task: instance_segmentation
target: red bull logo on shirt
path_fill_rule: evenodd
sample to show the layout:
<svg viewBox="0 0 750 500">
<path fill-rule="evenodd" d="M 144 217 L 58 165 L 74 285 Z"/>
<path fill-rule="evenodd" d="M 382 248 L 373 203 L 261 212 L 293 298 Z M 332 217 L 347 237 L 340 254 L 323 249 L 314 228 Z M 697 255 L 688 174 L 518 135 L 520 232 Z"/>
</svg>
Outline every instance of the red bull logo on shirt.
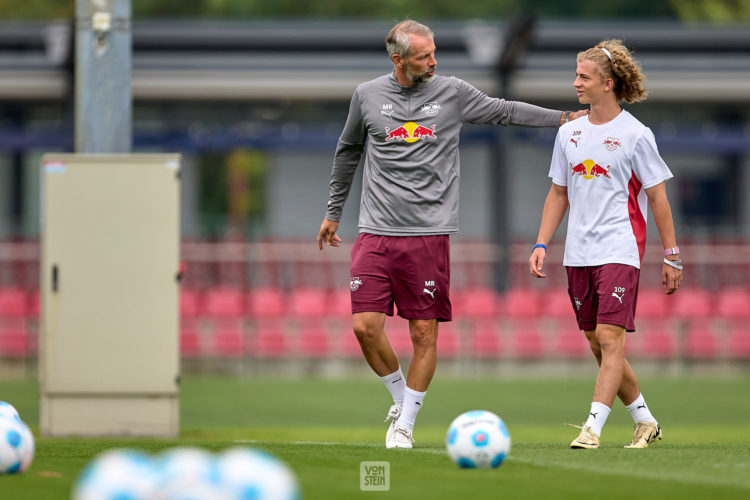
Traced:
<svg viewBox="0 0 750 500">
<path fill-rule="evenodd" d="M 595 161 L 588 159 L 574 166 L 570 163 L 571 175 L 580 175 L 585 179 L 594 179 L 592 178 L 603 176 L 607 178 L 611 178 L 609 174 L 610 166 L 605 168 L 596 163 Z"/>
<path fill-rule="evenodd" d="M 403 140 L 406 142 L 412 143 L 424 138 L 429 138 L 434 139 L 437 137 L 435 133 L 436 125 L 434 124 L 429 128 L 414 122 L 408 122 L 392 130 L 388 127 L 385 127 L 386 135 L 386 141 L 399 140 Z"/>
</svg>

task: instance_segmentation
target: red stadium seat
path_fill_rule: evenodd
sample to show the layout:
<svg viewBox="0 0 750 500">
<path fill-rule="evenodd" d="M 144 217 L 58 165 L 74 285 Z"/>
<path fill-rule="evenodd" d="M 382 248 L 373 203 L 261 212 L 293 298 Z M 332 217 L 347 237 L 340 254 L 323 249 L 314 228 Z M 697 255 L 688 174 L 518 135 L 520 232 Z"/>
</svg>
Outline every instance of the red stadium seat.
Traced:
<svg viewBox="0 0 750 500">
<path fill-rule="evenodd" d="M 544 354 L 545 348 L 543 336 L 536 323 L 532 321 L 526 321 L 522 322 L 517 322 L 513 328 L 513 350 L 515 355 L 520 358 L 527 359 L 532 359 L 539 358 Z"/>
<path fill-rule="evenodd" d="M 386 317 L 385 331 L 394 350 L 398 356 L 410 356 L 413 352 L 413 348 L 409 331 L 408 320 L 397 316 Z"/>
<path fill-rule="evenodd" d="M 181 329 L 179 340 L 180 344 L 180 355 L 186 357 L 200 357 L 202 353 L 199 332 L 192 329 Z"/>
<path fill-rule="evenodd" d="M 321 358 L 327 356 L 330 350 L 330 342 L 326 331 L 319 325 L 312 325 L 303 328 L 299 334 L 299 352 L 303 357 Z"/>
<path fill-rule="evenodd" d="M 704 318 L 712 316 L 713 312 L 713 303 L 711 295 L 707 290 L 696 288 L 686 288 L 680 290 L 674 294 L 673 299 L 674 304 L 673 309 L 673 314 L 679 318 Z"/>
<path fill-rule="evenodd" d="M 729 326 L 727 336 L 727 353 L 730 358 L 741 359 L 750 359 L 750 325 L 745 321 L 738 322 L 732 322 Z"/>
<path fill-rule="evenodd" d="M 449 358 L 454 358 L 460 353 L 460 340 L 453 323 L 447 322 L 440 322 L 438 328 L 437 351 L 438 357 Z"/>
<path fill-rule="evenodd" d="M 567 288 L 557 288 L 549 290 L 544 294 L 542 306 L 542 314 L 548 317 L 554 317 L 558 318 L 567 317 L 574 317 L 575 314 Z"/>
<path fill-rule="evenodd" d="M 25 357 L 29 352 L 29 341 L 25 318 L 11 318 L 3 321 L 0 325 L 0 357 Z"/>
<path fill-rule="evenodd" d="M 204 294 L 201 314 L 210 317 L 233 318 L 239 318 L 244 316 L 244 299 L 243 292 L 237 289 L 221 287 L 207 290 Z"/>
<path fill-rule="evenodd" d="M 501 337 L 500 332 L 493 320 L 486 321 L 475 321 L 470 323 L 470 330 L 469 334 L 470 342 L 470 347 L 472 355 L 478 358 L 494 359 L 500 356 L 501 352 Z"/>
<path fill-rule="evenodd" d="M 196 290 L 188 288 L 180 288 L 180 316 L 186 318 L 191 318 L 199 315 L 199 292 Z"/>
<path fill-rule="evenodd" d="M 661 359 L 674 357 L 677 353 L 677 348 L 673 333 L 667 321 L 656 321 L 654 322 L 645 322 L 638 330 L 638 334 L 640 338 L 638 355 L 647 358 L 654 358 Z"/>
<path fill-rule="evenodd" d="M 331 292 L 328 307 L 328 312 L 330 315 L 349 318 L 352 314 L 351 305 L 351 291 L 347 288 L 340 288 Z"/>
<path fill-rule="evenodd" d="M 502 298 L 502 310 L 507 317 L 514 318 L 536 318 L 540 315 L 542 302 L 541 293 L 527 288 L 515 288 L 507 291 Z"/>
<path fill-rule="evenodd" d="M 636 312 L 636 318 L 665 318 L 669 316 L 673 297 L 668 297 L 663 289 L 648 287 L 639 289 L 637 301 Z"/>
<path fill-rule="evenodd" d="M 708 359 L 715 358 L 717 354 L 717 340 L 716 335 L 710 323 L 706 321 L 698 320 L 691 323 L 686 333 L 685 342 L 685 351 L 688 357 L 696 359 Z"/>
<path fill-rule="evenodd" d="M 235 358 L 244 356 L 245 350 L 244 332 L 240 329 L 227 326 L 218 328 L 212 332 L 212 345 L 214 354 L 221 357 L 231 357 Z"/>
<path fill-rule="evenodd" d="M 344 355 L 357 358 L 362 356 L 362 353 L 360 345 L 353 331 L 344 332 L 344 333 L 341 339 L 342 343 L 342 351 Z"/>
<path fill-rule="evenodd" d="M 26 317 L 28 310 L 27 296 L 25 290 L 18 288 L 2 288 L 0 291 L 0 318 L 21 317 Z"/>
<path fill-rule="evenodd" d="M 555 329 L 553 334 L 555 339 L 555 354 L 561 357 L 568 358 L 584 358 L 592 355 L 587 338 L 583 331 L 579 330 L 575 324 L 572 327 L 566 323 Z"/>
<path fill-rule="evenodd" d="M 289 348 L 287 344 L 285 333 L 279 322 L 271 325 L 263 325 L 258 328 L 255 333 L 253 346 L 251 353 L 260 358 L 275 358 L 284 357 L 289 354 Z"/>
<path fill-rule="evenodd" d="M 278 318 L 282 317 L 285 311 L 285 305 L 286 299 L 284 294 L 280 289 L 263 287 L 251 290 L 247 295 L 247 303 L 249 315 L 256 318 Z"/>
<path fill-rule="evenodd" d="M 40 293 L 38 289 L 31 291 L 29 297 L 28 308 L 27 315 L 31 318 L 37 319 L 41 317 L 41 300 Z"/>
<path fill-rule="evenodd" d="M 729 287 L 719 290 L 717 297 L 717 312 L 719 316 L 730 319 L 737 318 L 743 318 L 750 319 L 750 290 L 742 287 Z"/>
<path fill-rule="evenodd" d="M 484 288 L 480 287 L 461 290 L 452 293 L 454 300 L 454 312 L 457 317 L 477 318 L 486 317 L 492 317 L 498 314 L 498 295 L 496 291 L 490 288 Z"/>
<path fill-rule="evenodd" d="M 313 288 L 303 288 L 291 291 L 289 295 L 289 311 L 293 316 L 302 317 L 322 317 L 328 314 L 327 308 L 328 304 L 328 298 L 327 294 L 323 289 Z"/>
</svg>

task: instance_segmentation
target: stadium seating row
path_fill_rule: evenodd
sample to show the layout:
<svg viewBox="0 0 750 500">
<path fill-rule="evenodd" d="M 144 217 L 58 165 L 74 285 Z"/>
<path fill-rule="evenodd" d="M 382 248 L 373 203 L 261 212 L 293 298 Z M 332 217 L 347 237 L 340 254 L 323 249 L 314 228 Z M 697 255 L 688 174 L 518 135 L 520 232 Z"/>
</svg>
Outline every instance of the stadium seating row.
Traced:
<svg viewBox="0 0 750 500">
<path fill-rule="evenodd" d="M 337 317 L 350 315 L 349 291 L 345 289 L 330 291 L 318 288 L 302 288 L 286 291 L 276 288 L 258 288 L 245 291 L 233 288 L 218 287 L 202 290 L 183 288 L 180 295 L 181 317 L 271 318 L 288 317 Z M 546 289 L 514 288 L 501 295 L 488 287 L 452 290 L 454 313 L 457 317 L 480 318 L 505 317 L 509 318 L 568 317 L 572 314 L 570 300 L 565 289 Z M 637 318 L 707 318 L 714 317 L 750 319 L 750 288 L 726 287 L 714 293 L 704 289 L 686 287 L 673 296 L 667 296 L 659 288 L 642 288 L 639 292 Z M 28 292 L 20 288 L 0 288 L 0 318 L 27 317 L 39 317 L 39 295 L 37 290 Z"/>
<path fill-rule="evenodd" d="M 249 322 L 223 319 L 210 321 L 194 320 L 183 321 L 181 332 L 181 353 L 189 357 L 249 357 L 272 358 L 295 357 L 309 358 L 340 357 L 358 357 L 360 353 L 358 344 L 348 322 L 328 319 L 320 321 L 299 321 L 292 319 L 268 319 Z M 514 321 L 464 320 L 441 324 L 438 342 L 438 354 L 445 359 L 459 357 L 492 359 L 501 358 L 532 359 L 552 358 L 579 359 L 590 357 L 588 343 L 573 321 L 552 319 Z M 700 320 L 686 323 L 668 320 L 640 321 L 637 333 L 629 335 L 627 350 L 628 356 L 634 359 L 750 359 L 750 326 L 744 321 L 721 322 Z M 387 333 L 396 353 L 407 357 L 412 350 L 407 323 L 397 318 L 388 318 L 386 324 Z"/>
</svg>

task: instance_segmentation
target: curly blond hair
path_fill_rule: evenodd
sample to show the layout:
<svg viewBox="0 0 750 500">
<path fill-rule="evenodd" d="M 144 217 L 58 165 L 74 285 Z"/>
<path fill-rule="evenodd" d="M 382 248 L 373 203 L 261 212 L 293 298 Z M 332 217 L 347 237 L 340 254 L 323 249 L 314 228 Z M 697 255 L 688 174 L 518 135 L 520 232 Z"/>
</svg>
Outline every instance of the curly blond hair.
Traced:
<svg viewBox="0 0 750 500">
<path fill-rule="evenodd" d="M 599 42 L 596 46 L 578 53 L 576 61 L 588 60 L 594 62 L 602 78 L 612 78 L 614 82 L 614 92 L 618 102 L 624 101 L 631 103 L 642 101 L 648 97 L 644 86 L 646 78 L 638 62 L 634 60 L 631 53 L 621 40 L 611 39 Z"/>
</svg>

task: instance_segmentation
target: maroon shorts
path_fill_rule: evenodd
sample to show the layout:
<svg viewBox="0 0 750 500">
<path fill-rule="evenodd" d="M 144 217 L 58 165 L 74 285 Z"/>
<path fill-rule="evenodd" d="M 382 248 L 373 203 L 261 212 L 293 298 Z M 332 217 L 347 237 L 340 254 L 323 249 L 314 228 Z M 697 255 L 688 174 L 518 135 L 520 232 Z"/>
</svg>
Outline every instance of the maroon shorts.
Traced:
<svg viewBox="0 0 750 500">
<path fill-rule="evenodd" d="M 581 267 L 566 267 L 569 286 L 568 290 L 575 313 L 579 328 L 585 331 L 594 331 L 597 324 L 610 324 L 623 327 L 630 332 L 635 331 L 634 319 L 639 285 L 639 278 L 640 270 L 630 265 L 618 264 L 606 264 L 601 266 Z"/>
<path fill-rule="evenodd" d="M 452 311 L 449 295 L 450 264 L 449 235 L 395 237 L 361 233 L 353 246 L 350 284 L 352 312 L 382 312 L 392 317 L 394 302 L 399 315 L 407 319 L 436 319 L 440 321 L 451 321 Z"/>
</svg>

